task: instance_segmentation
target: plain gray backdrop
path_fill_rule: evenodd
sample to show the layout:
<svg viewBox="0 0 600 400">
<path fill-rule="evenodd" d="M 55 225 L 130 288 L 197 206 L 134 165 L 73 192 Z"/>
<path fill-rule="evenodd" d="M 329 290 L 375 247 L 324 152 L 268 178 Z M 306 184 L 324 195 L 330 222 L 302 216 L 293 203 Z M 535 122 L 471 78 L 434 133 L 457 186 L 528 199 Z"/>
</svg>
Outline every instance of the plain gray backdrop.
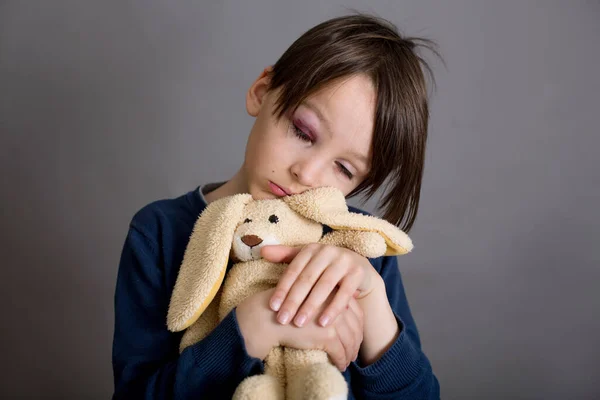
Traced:
<svg viewBox="0 0 600 400">
<path fill-rule="evenodd" d="M 252 81 L 302 33 L 319 22 L 355 9 L 385 16 L 407 33 L 437 40 L 447 68 L 428 53 L 439 85 L 431 100 L 432 118 L 420 212 L 413 231 L 414 252 L 399 259 L 411 307 L 445 399 L 600 399 L 599 244 L 600 168 L 598 164 L 600 98 L 600 5 L 598 1 L 352 1 L 157 1 L 56 1 L 0 1 L 1 259 L 3 264 L 0 297 L 3 321 L 0 342 L 3 364 L 0 397 L 108 399 L 112 392 L 111 350 L 113 327 L 113 297 L 119 257 L 130 219 L 137 210 L 153 200 L 177 196 L 207 182 L 228 179 L 241 165 L 246 138 L 253 121 L 245 112 L 245 93 Z M 374 212 L 375 202 L 363 207 Z"/>
</svg>

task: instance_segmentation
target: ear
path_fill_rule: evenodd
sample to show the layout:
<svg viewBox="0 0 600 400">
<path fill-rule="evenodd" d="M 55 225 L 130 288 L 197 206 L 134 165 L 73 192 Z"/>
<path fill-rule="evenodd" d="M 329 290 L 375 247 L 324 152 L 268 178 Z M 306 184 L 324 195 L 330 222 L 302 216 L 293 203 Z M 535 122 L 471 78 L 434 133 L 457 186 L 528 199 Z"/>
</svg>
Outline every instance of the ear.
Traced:
<svg viewBox="0 0 600 400">
<path fill-rule="evenodd" d="M 266 67 L 263 71 L 251 86 L 247 92 L 246 101 L 246 108 L 249 115 L 253 117 L 257 117 L 263 104 L 267 93 L 269 88 L 271 74 L 272 72 L 272 67 Z"/>
<path fill-rule="evenodd" d="M 217 200 L 209 204 L 197 220 L 190 238 L 170 301 L 167 319 L 168 329 L 174 332 L 183 330 L 193 324 L 213 300 L 223 281 L 225 274 L 235 229 L 242 218 L 245 205 L 252 200 L 251 194 L 238 194 Z"/>
<path fill-rule="evenodd" d="M 282 198 L 295 211 L 307 218 L 328 226 L 335 230 L 346 230 L 375 232 L 381 235 L 386 243 L 386 250 L 384 255 L 399 255 L 408 253 L 413 247 L 411 239 L 402 231 L 394 225 L 378 217 L 349 212 L 346 203 L 343 193 L 334 187 L 323 187 L 309 190 L 297 195 Z"/>
</svg>

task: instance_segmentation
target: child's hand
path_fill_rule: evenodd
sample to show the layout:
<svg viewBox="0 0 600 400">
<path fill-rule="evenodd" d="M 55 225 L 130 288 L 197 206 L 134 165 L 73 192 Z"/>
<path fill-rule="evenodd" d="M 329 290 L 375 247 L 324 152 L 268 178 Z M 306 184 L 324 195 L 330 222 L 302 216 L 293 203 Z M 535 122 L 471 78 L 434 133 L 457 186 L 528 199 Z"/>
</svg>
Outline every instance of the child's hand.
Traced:
<svg viewBox="0 0 600 400">
<path fill-rule="evenodd" d="M 278 323 L 274 317 L 273 312 L 268 306 L 268 302 L 275 289 L 271 289 L 246 297 L 236 308 L 236 316 L 241 334 L 244 339 L 246 349 L 248 354 L 259 359 L 264 360 L 272 348 L 278 345 L 282 334 L 281 330 L 282 326 Z"/>
<path fill-rule="evenodd" d="M 364 336 L 364 314 L 358 302 L 351 297 L 348 306 L 326 327 L 322 327 L 313 319 L 308 319 L 302 329 L 292 325 L 279 325 L 279 345 L 299 349 L 319 349 L 325 351 L 334 365 L 341 371 L 345 371 L 349 364 L 357 359 Z M 317 311 L 317 313 L 325 308 L 333 298 L 333 293 Z"/>
<path fill-rule="evenodd" d="M 250 296 L 237 306 L 236 313 L 239 326 L 248 354 L 254 357 L 264 360 L 272 348 L 279 345 L 300 349 L 319 349 L 325 351 L 339 370 L 344 371 L 351 362 L 357 359 L 360 348 L 363 341 L 364 321 L 364 313 L 356 300 L 351 298 L 347 308 L 327 327 L 321 327 L 312 319 L 308 319 L 303 329 L 290 325 L 285 326 L 280 324 L 275 320 L 273 312 L 268 305 L 268 301 L 274 292 L 273 288 Z M 334 298 L 332 294 L 316 311 L 320 311 Z"/>
<path fill-rule="evenodd" d="M 332 292 L 337 288 L 337 293 L 333 300 L 321 315 L 319 322 L 322 326 L 326 326 L 338 316 L 347 306 L 352 297 L 361 298 L 369 294 L 374 288 L 374 284 L 380 277 L 366 258 L 350 250 L 335 246 L 314 243 L 303 247 L 275 246 L 266 246 L 261 249 L 261 255 L 266 259 L 272 262 L 284 262 L 289 264 L 279 281 L 270 302 L 271 308 L 275 311 L 279 311 L 277 318 L 280 323 L 285 324 L 292 320 L 298 326 L 302 326 L 306 320 L 310 320 L 314 313 L 325 301 Z"/>
</svg>

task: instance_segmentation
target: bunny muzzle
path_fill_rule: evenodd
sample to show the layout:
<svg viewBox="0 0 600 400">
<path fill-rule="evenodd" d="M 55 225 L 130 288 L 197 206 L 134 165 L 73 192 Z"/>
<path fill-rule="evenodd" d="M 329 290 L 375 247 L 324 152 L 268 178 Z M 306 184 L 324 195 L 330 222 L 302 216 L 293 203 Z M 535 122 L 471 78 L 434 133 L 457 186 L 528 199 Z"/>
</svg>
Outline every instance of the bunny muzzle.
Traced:
<svg viewBox="0 0 600 400">
<path fill-rule="evenodd" d="M 258 235 L 249 233 L 239 234 L 235 233 L 232 245 L 232 255 L 236 260 L 245 261 L 257 260 L 261 258 L 260 249 L 267 245 L 278 245 L 282 243 L 274 236 L 270 234 L 264 235 Z"/>
</svg>

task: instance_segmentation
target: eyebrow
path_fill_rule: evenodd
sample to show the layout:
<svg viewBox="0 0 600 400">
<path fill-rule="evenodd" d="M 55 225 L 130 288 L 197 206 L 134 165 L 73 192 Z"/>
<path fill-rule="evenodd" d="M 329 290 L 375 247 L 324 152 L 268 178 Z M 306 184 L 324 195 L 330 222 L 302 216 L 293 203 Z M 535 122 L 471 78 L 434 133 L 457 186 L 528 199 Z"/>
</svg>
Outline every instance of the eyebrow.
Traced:
<svg viewBox="0 0 600 400">
<path fill-rule="evenodd" d="M 324 124 L 327 131 L 331 136 L 332 134 L 331 125 L 329 120 L 325 117 L 320 108 L 308 100 L 304 100 L 301 104 L 308 108 L 315 113 L 320 121 Z M 353 150 L 349 151 L 354 157 L 365 165 L 365 167 L 368 167 L 368 158 L 364 155 Z"/>
</svg>

